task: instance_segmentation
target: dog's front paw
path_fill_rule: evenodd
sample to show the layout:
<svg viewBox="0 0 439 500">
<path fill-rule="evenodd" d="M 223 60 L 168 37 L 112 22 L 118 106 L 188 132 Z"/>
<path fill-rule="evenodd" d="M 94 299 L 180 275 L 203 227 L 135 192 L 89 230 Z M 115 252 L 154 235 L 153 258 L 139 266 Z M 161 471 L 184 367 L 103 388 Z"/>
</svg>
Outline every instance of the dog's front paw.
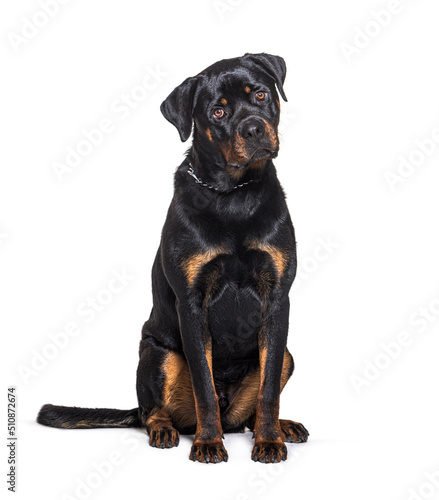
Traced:
<svg viewBox="0 0 439 500">
<path fill-rule="evenodd" d="M 287 456 L 287 449 L 285 445 L 282 441 L 273 441 L 257 440 L 254 445 L 251 457 L 253 461 L 257 462 L 258 461 L 262 463 L 277 463 L 281 461 L 286 460 Z"/>
<path fill-rule="evenodd" d="M 280 419 L 280 426 L 282 431 L 284 435 L 284 441 L 292 443 L 297 443 L 306 442 L 308 439 L 309 433 L 305 427 L 300 423 L 289 420 L 284 420 Z"/>
<path fill-rule="evenodd" d="M 216 442 L 207 442 L 196 440 L 193 444 L 191 450 L 189 458 L 194 461 L 205 463 L 213 463 L 228 462 L 228 455 L 222 441 Z"/>
</svg>

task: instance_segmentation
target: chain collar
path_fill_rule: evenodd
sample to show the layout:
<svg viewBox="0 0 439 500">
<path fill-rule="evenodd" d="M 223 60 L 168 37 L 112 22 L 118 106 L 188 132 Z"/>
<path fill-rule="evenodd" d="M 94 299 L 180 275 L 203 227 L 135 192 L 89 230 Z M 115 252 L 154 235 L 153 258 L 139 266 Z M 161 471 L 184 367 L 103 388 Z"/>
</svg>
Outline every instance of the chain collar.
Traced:
<svg viewBox="0 0 439 500">
<path fill-rule="evenodd" d="M 189 162 L 189 167 L 190 167 L 187 171 L 187 172 L 190 176 L 194 178 L 195 182 L 200 185 L 216 191 L 220 191 L 215 187 L 209 184 L 205 183 L 199 178 L 195 174 L 193 169 L 193 165 Z M 253 179 L 249 181 L 244 183 L 239 184 L 233 187 L 233 189 L 236 189 L 244 186 L 249 184 L 254 181 L 253 180 Z"/>
</svg>

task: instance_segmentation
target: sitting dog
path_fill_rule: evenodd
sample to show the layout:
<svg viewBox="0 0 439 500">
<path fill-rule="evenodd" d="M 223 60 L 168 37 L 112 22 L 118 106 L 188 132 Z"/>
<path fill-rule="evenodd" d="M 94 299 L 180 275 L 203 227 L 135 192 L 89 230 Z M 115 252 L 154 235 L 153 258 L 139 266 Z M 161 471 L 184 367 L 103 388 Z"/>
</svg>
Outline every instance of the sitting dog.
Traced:
<svg viewBox="0 0 439 500">
<path fill-rule="evenodd" d="M 164 117 L 176 127 L 183 142 L 189 139 L 193 127 L 193 144 L 175 174 L 174 193 L 163 229 L 161 241 L 152 270 L 153 309 L 143 328 L 137 377 L 138 408 L 131 410 L 91 409 L 44 405 L 36 419 L 43 425 L 65 428 L 124 427 L 145 426 L 152 447 L 169 448 L 178 445 L 180 434 L 196 434 L 189 457 L 195 461 L 213 463 L 227 461 L 228 457 L 223 441 L 223 432 L 244 432 L 246 427 L 253 431 L 254 445 L 251 457 L 255 461 L 271 463 L 287 459 L 286 442 L 305 442 L 309 434 L 301 423 L 279 419 L 280 393 L 293 372 L 293 358 L 286 347 L 289 317 L 289 291 L 296 273 L 295 235 L 283 192 L 272 161 L 279 151 L 278 127 L 280 114 L 279 93 L 286 102 L 283 86 L 287 67 L 281 57 L 262 53 L 219 61 L 177 87 L 160 106 Z"/>
</svg>

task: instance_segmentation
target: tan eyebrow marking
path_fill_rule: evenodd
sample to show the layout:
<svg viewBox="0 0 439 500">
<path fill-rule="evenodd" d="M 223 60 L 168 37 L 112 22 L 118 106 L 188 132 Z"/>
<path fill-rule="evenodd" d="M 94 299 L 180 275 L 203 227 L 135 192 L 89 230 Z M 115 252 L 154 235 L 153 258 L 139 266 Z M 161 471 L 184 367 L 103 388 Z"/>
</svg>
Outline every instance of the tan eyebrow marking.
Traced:
<svg viewBox="0 0 439 500">
<path fill-rule="evenodd" d="M 246 93 L 250 93 L 251 90 L 249 86 L 246 86 L 244 89 Z"/>
<path fill-rule="evenodd" d="M 225 105 L 227 104 L 227 100 L 224 98 L 222 98 L 220 102 Z"/>
</svg>

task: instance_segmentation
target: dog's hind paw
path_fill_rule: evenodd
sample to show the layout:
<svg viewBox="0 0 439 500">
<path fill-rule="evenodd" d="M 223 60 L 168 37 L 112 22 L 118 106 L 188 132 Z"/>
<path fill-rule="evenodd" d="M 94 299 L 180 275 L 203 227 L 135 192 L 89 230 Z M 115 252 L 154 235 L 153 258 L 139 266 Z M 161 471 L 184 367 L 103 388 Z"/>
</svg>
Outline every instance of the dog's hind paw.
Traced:
<svg viewBox="0 0 439 500">
<path fill-rule="evenodd" d="M 170 426 L 166 426 L 161 428 L 157 427 L 151 430 L 149 434 L 150 438 L 149 442 L 150 446 L 164 449 L 178 446 L 179 442 L 180 435 L 178 431 L 174 428 Z"/>
<path fill-rule="evenodd" d="M 280 426 L 284 436 L 284 441 L 292 443 L 297 443 L 306 442 L 308 439 L 309 433 L 305 427 L 300 423 L 289 420 L 284 420 L 280 419 Z"/>
</svg>

